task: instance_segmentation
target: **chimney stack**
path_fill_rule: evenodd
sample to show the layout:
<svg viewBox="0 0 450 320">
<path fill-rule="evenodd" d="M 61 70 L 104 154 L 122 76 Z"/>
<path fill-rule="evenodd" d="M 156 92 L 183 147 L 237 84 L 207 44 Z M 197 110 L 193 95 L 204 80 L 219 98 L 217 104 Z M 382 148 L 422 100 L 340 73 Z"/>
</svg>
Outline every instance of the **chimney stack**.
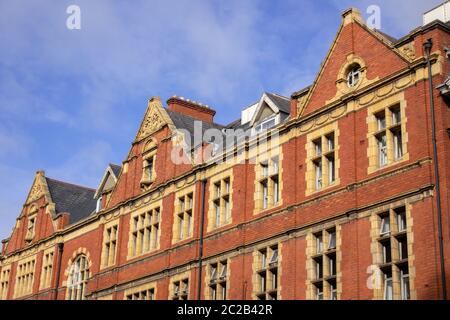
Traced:
<svg viewBox="0 0 450 320">
<path fill-rule="evenodd" d="M 205 122 L 212 123 L 215 115 L 216 111 L 210 108 L 206 105 L 204 105 L 198 102 L 189 100 L 181 97 L 174 96 L 167 100 L 168 109 L 191 117 Z"/>
</svg>

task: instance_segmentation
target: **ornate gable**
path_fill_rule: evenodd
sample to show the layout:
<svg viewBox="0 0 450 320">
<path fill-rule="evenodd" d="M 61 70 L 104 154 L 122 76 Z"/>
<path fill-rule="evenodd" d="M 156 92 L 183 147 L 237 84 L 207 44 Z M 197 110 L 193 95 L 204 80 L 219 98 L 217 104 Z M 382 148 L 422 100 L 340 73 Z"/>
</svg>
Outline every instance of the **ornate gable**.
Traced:
<svg viewBox="0 0 450 320">
<path fill-rule="evenodd" d="M 163 108 L 162 103 L 159 97 L 152 97 L 148 102 L 148 106 L 145 115 L 135 139 L 135 141 L 139 141 L 159 130 L 166 125 L 170 125 L 173 129 L 174 126 L 172 121 Z"/>
<path fill-rule="evenodd" d="M 306 96 L 297 101 L 297 115 L 302 116 L 312 113 L 357 91 L 408 66 L 413 57 L 406 52 L 395 48 L 391 41 L 378 32 L 371 29 L 365 25 L 358 10 L 353 8 L 343 12 L 343 20 L 331 47 L 311 88 Z M 360 67 L 360 75 L 358 85 L 351 88 L 347 87 L 347 76 L 352 67 L 356 65 Z"/>
<path fill-rule="evenodd" d="M 51 203 L 52 201 L 46 180 L 44 171 L 38 171 L 36 174 L 33 184 L 28 195 L 27 199 L 25 203 L 27 205 L 39 199 L 44 196 L 46 200 L 47 203 Z"/>
</svg>

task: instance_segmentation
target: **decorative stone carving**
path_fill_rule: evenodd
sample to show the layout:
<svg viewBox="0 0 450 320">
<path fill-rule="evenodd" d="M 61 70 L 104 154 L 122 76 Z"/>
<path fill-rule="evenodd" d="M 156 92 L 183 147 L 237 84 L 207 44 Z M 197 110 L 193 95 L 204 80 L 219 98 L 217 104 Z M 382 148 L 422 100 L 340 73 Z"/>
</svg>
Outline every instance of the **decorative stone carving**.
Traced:
<svg viewBox="0 0 450 320">
<path fill-rule="evenodd" d="M 401 53 L 402 53 L 408 58 L 411 60 L 414 60 L 416 56 L 415 53 L 415 48 L 413 43 L 408 43 L 400 48 Z"/>
<path fill-rule="evenodd" d="M 50 198 L 45 178 L 45 173 L 42 171 L 38 171 L 36 174 L 34 182 L 27 199 L 26 204 L 29 204 L 35 201 L 44 196 L 49 200 Z"/>
<path fill-rule="evenodd" d="M 38 183 L 35 183 L 32 188 L 30 192 L 30 195 L 28 199 L 28 202 L 32 202 L 40 198 L 43 194 L 42 186 Z"/>
<path fill-rule="evenodd" d="M 159 97 L 152 97 L 148 102 L 148 106 L 145 115 L 138 132 L 135 141 L 138 141 L 152 134 L 162 128 L 163 126 L 168 125 L 171 131 L 175 128 L 172 121 L 165 111 L 163 107 L 162 103 Z"/>
<path fill-rule="evenodd" d="M 146 117 L 143 122 L 139 132 L 138 135 L 138 139 L 141 139 L 153 133 L 162 127 L 165 123 L 162 119 L 158 113 L 153 110 Z"/>
</svg>

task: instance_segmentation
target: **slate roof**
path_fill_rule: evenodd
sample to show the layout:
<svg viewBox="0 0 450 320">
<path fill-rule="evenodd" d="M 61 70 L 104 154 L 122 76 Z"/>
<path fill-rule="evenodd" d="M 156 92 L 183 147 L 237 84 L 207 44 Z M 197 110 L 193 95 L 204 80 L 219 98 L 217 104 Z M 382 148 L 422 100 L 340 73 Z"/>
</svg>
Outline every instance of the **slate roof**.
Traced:
<svg viewBox="0 0 450 320">
<path fill-rule="evenodd" d="M 56 206 L 56 214 L 61 213 L 70 213 L 70 220 L 69 224 L 73 224 L 89 216 L 93 212 L 95 211 L 96 205 L 96 201 L 94 198 L 95 190 L 90 188 L 79 186 L 48 178 L 46 178 L 47 183 L 52 200 Z"/>
<path fill-rule="evenodd" d="M 121 166 L 119 165 L 113 164 L 109 164 L 109 165 L 111 168 L 113 172 L 116 177 L 117 178 L 118 178 L 121 170 Z"/>
<path fill-rule="evenodd" d="M 398 40 L 395 38 L 378 29 L 374 29 L 374 31 L 382 36 L 388 40 L 392 43 L 396 43 Z"/>
<path fill-rule="evenodd" d="M 176 127 L 176 128 L 181 129 L 185 129 L 190 133 L 191 137 L 191 142 L 194 143 L 194 130 L 195 126 L 194 125 L 195 121 L 200 121 L 200 120 L 194 118 L 175 111 L 169 109 L 165 109 L 171 119 Z M 223 130 L 224 126 L 216 123 L 212 123 L 201 121 L 202 129 L 202 137 L 206 130 L 214 128 L 214 129 Z M 197 146 L 193 146 L 194 148 Z"/>
<path fill-rule="evenodd" d="M 277 106 L 280 110 L 280 111 L 285 113 L 290 114 L 290 110 L 291 108 L 290 103 L 290 99 L 286 97 L 276 94 L 266 92 L 266 94 Z"/>
</svg>

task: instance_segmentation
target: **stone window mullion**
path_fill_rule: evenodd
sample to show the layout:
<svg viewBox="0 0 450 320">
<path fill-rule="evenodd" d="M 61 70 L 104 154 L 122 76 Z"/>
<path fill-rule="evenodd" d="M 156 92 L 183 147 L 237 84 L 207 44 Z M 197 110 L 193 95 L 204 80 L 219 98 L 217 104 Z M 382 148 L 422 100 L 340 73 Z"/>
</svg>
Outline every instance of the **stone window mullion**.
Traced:
<svg viewBox="0 0 450 320">
<path fill-rule="evenodd" d="M 267 202 L 268 204 L 268 208 L 273 207 L 274 203 L 273 202 L 273 180 L 270 178 L 268 178 L 267 181 L 268 194 L 268 198 Z"/>
<path fill-rule="evenodd" d="M 157 238 L 156 228 L 155 224 L 152 224 L 148 226 L 147 229 L 149 229 L 150 235 L 149 243 L 147 244 L 148 248 L 148 252 L 150 250 L 156 249 L 157 248 L 156 244 Z"/>
<path fill-rule="evenodd" d="M 219 200 L 219 213 L 220 211 L 219 226 L 220 226 L 224 225 L 226 221 L 225 220 L 225 201 L 222 195 L 221 196 Z M 220 189 L 223 190 L 223 188 Z"/>
<path fill-rule="evenodd" d="M 394 152 L 394 140 L 392 131 L 388 129 L 386 129 L 386 135 L 387 151 L 387 155 L 388 161 L 387 159 L 387 164 L 390 164 L 396 161 L 395 159 Z"/>
<path fill-rule="evenodd" d="M 184 211 L 183 214 L 183 238 L 188 238 L 189 236 L 189 215 L 187 211 Z"/>
<path fill-rule="evenodd" d="M 396 300 L 401 300 L 401 296 L 400 279 L 400 271 L 398 267 L 394 264 L 392 268 L 392 272 L 393 290 L 393 299 Z"/>
</svg>

